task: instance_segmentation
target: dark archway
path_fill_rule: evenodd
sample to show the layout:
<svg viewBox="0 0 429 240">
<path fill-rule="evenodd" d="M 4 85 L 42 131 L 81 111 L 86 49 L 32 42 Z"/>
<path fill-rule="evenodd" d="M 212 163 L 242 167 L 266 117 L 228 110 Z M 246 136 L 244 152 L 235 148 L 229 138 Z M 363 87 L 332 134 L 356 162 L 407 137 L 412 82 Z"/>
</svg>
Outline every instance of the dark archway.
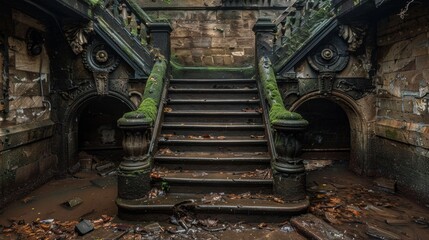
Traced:
<svg viewBox="0 0 429 240">
<path fill-rule="evenodd" d="M 328 99 L 320 98 L 316 98 L 303 102 L 296 110 L 296 112 L 300 113 L 310 124 L 304 136 L 303 147 L 303 158 L 308 159 L 321 160 L 319 159 L 338 160 L 350 160 L 350 124 L 346 112 L 336 103 Z"/>
<path fill-rule="evenodd" d="M 78 152 L 86 150 L 90 151 L 108 152 L 108 147 L 90 150 L 92 140 L 90 140 L 88 145 L 85 143 L 86 139 L 91 139 L 91 136 L 95 136 L 95 131 L 101 135 L 104 129 L 99 126 L 94 127 L 98 121 L 103 125 L 110 124 L 116 126 L 116 120 L 114 124 L 111 121 L 107 122 L 92 119 L 92 116 L 108 115 L 111 120 L 116 116 L 120 116 L 127 111 L 134 110 L 136 107 L 130 99 L 123 95 L 112 91 L 107 95 L 98 95 L 95 90 L 91 90 L 75 98 L 75 100 L 70 104 L 65 113 L 64 121 L 61 140 L 62 142 L 61 166 L 59 166 L 62 172 L 73 167 L 78 161 Z M 121 145 L 121 134 L 117 131 L 115 129 L 115 134 L 118 132 L 118 139 L 115 138 L 114 145 L 118 145 L 110 147 L 119 155 L 118 160 L 122 159 L 120 154 L 122 150 L 116 147 Z M 109 134 L 108 132 L 104 132 L 104 134 Z M 84 132 L 86 128 L 88 132 Z M 107 144 L 109 141 L 105 141 Z"/>
<path fill-rule="evenodd" d="M 369 153 L 368 155 L 369 143 L 368 129 L 369 127 L 368 120 L 362 107 L 365 105 L 358 104 L 357 101 L 340 91 L 333 90 L 331 94 L 323 95 L 318 92 L 313 92 L 305 95 L 296 100 L 291 106 L 289 110 L 295 111 L 307 101 L 315 100 L 317 101 L 322 99 L 331 101 L 342 109 L 348 118 L 350 133 L 350 147 L 349 168 L 360 175 L 365 171 L 367 171 L 368 165 Z"/>
<path fill-rule="evenodd" d="M 117 161 L 121 159 L 122 153 L 122 133 L 117 126 L 117 120 L 126 112 L 131 110 L 126 104 L 112 97 L 105 96 L 101 96 L 92 99 L 86 102 L 79 112 L 78 121 L 78 151 L 87 153 L 96 156 L 99 160 Z"/>
</svg>

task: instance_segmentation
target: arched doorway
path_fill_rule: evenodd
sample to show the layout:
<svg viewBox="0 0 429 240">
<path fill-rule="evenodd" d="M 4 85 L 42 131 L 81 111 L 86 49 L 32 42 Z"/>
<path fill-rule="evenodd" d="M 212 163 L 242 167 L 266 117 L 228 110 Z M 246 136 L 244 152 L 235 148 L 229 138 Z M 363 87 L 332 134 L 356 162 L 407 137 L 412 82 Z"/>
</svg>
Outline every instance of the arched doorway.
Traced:
<svg viewBox="0 0 429 240">
<path fill-rule="evenodd" d="M 94 156 L 101 161 L 117 161 L 121 159 L 122 153 L 122 133 L 117 126 L 117 120 L 126 112 L 131 110 L 126 104 L 112 97 L 103 96 L 91 99 L 82 107 L 78 117 L 78 152 L 80 153 L 84 152 Z"/>
<path fill-rule="evenodd" d="M 363 108 L 365 105 L 359 104 L 354 99 L 340 91 L 333 90 L 329 95 L 323 95 L 318 92 L 313 92 L 305 95 L 296 100 L 291 106 L 289 110 L 294 111 L 301 112 L 300 108 L 308 112 L 314 111 L 320 113 L 319 116 L 323 114 L 322 110 L 328 110 L 334 116 L 322 116 L 323 120 L 317 120 L 314 124 L 310 119 L 310 126 L 315 124 L 327 127 L 328 132 L 333 126 L 328 121 L 342 122 L 340 126 L 336 126 L 343 131 L 348 131 L 349 134 L 342 133 L 340 137 L 336 137 L 333 139 L 344 139 L 345 142 L 337 146 L 347 146 L 347 141 L 349 148 L 349 152 L 346 147 L 343 149 L 339 149 L 342 154 L 337 153 L 339 157 L 346 152 L 349 156 L 349 168 L 358 174 L 362 174 L 369 167 L 367 162 L 369 157 L 369 139 L 368 130 L 369 126 L 367 116 Z M 348 121 L 349 130 L 347 130 L 347 123 Z M 317 142 L 319 137 L 315 136 Z M 345 139 L 349 135 L 348 141 Z M 336 117 L 338 119 L 331 119 Z M 315 116 L 314 114 L 310 118 Z M 334 130 L 338 132 L 340 130 Z"/>
<path fill-rule="evenodd" d="M 301 114 L 310 124 L 306 131 L 303 141 L 303 158 L 311 160 L 343 160 L 348 161 L 350 158 L 350 124 L 346 112 L 336 103 L 328 99 L 322 98 L 315 98 L 302 103 L 295 111 Z"/>
<path fill-rule="evenodd" d="M 133 102 L 121 94 L 114 92 L 109 93 L 109 95 L 98 95 L 96 91 L 89 91 L 75 99 L 66 111 L 65 115 L 61 140 L 62 142 L 62 162 L 60 167 L 61 171 L 72 170 L 78 161 L 80 151 L 95 156 L 98 160 L 119 161 L 122 159 L 122 135 L 115 123 L 124 113 L 135 109 Z"/>
</svg>

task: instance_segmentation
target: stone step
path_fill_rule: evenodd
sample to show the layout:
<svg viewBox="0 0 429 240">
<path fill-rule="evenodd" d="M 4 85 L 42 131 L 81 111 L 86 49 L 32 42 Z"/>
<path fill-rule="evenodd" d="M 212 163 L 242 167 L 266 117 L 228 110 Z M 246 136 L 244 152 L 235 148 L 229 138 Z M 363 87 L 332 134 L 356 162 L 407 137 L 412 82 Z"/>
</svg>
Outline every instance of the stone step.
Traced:
<svg viewBox="0 0 429 240">
<path fill-rule="evenodd" d="M 198 122 L 192 123 L 188 122 L 184 123 L 180 122 L 169 122 L 167 123 L 162 123 L 162 127 L 161 134 L 166 134 L 191 136 L 202 136 L 206 135 L 213 136 L 250 136 L 248 137 L 256 136 L 260 136 L 265 135 L 265 126 L 262 124 L 248 124 L 250 123 L 242 124 L 237 123 L 212 124 L 208 122 Z"/>
<path fill-rule="evenodd" d="M 167 109 L 171 109 L 171 111 L 184 110 L 203 110 L 220 111 L 233 110 L 238 111 L 242 111 L 248 109 L 258 109 L 260 104 L 260 99 L 168 99 L 164 111 Z"/>
<path fill-rule="evenodd" d="M 193 110 L 180 110 L 178 111 L 164 112 L 164 122 L 197 122 L 203 120 L 214 124 L 225 123 L 240 123 L 244 124 L 251 123 L 255 123 L 262 124 L 262 113 L 255 111 L 203 111 Z"/>
<path fill-rule="evenodd" d="M 165 167 L 169 169 L 198 170 L 210 169 L 211 170 L 224 171 L 232 168 L 238 171 L 248 171 L 256 169 L 264 169 L 269 167 L 271 158 L 268 152 L 235 152 L 231 153 L 205 152 L 173 152 L 159 151 L 154 155 L 154 160 L 157 166 Z"/>
<path fill-rule="evenodd" d="M 256 139 L 246 136 L 219 136 L 217 137 L 209 135 L 207 138 L 198 136 L 194 138 L 184 137 L 181 135 L 175 135 L 169 138 L 161 137 L 158 140 L 158 144 L 159 148 L 168 147 L 170 150 L 183 152 L 190 151 L 202 151 L 225 152 L 241 152 L 239 151 L 248 152 L 261 152 L 268 151 L 267 143 L 267 139 Z"/>
<path fill-rule="evenodd" d="M 248 171 L 235 171 L 231 169 L 228 171 L 203 171 L 181 170 L 164 169 L 158 170 L 154 170 L 152 174 L 152 179 L 155 186 L 161 187 L 162 182 L 167 182 L 170 193 L 201 193 L 220 192 L 240 194 L 245 192 L 271 194 L 273 181 L 271 177 L 271 171 L 268 167 L 267 169 Z"/>
<path fill-rule="evenodd" d="M 258 93 L 257 88 L 243 88 L 227 89 L 223 89 L 215 88 L 217 89 L 209 88 L 192 88 L 190 87 L 186 88 L 182 88 L 170 87 L 168 90 L 168 98 L 173 99 L 238 99 L 236 98 L 243 99 L 255 99 L 258 97 Z"/>
<path fill-rule="evenodd" d="M 150 199 L 128 200 L 118 198 L 116 202 L 120 210 L 119 215 L 120 218 L 142 221 L 159 221 L 168 219 L 177 212 L 184 211 L 200 219 L 204 219 L 208 218 L 235 222 L 244 220 L 257 223 L 266 222 L 284 222 L 288 217 L 305 211 L 309 204 L 308 200 L 299 201 L 287 203 L 279 201 L 275 196 L 267 194 L 261 194 L 255 195 L 245 194 L 239 195 L 235 194 L 231 195 L 221 193 L 203 194 L 184 194 L 168 193 L 168 194 Z"/>
<path fill-rule="evenodd" d="M 257 84 L 254 79 L 170 79 L 170 87 L 177 88 L 191 88 L 212 89 L 236 89 L 251 88 L 255 88 Z"/>
</svg>

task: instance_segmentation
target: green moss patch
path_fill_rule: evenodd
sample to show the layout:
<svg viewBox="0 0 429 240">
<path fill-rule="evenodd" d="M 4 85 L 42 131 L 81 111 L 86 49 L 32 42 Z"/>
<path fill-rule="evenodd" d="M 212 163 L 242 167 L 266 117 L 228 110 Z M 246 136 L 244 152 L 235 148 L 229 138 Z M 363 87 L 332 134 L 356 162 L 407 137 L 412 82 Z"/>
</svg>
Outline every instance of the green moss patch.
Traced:
<svg viewBox="0 0 429 240">
<path fill-rule="evenodd" d="M 129 119 L 145 118 L 149 121 L 153 121 L 156 119 L 157 111 L 157 105 L 155 101 L 151 98 L 147 98 L 143 100 L 138 109 L 134 111 L 126 113 L 123 116 L 124 118 Z"/>
<path fill-rule="evenodd" d="M 137 110 L 123 114 L 123 118 L 130 119 L 144 119 L 148 122 L 154 122 L 157 116 L 159 102 L 160 102 L 164 82 L 163 80 L 166 73 L 167 65 L 165 60 L 157 61 L 154 65 L 151 73 L 146 83 L 142 101 Z"/>
<path fill-rule="evenodd" d="M 287 110 L 284 106 L 281 94 L 278 88 L 273 68 L 272 69 L 271 62 L 266 58 L 262 58 L 259 64 L 259 74 L 263 88 L 265 97 L 269 103 L 270 107 L 269 115 L 271 124 L 275 123 L 276 121 L 283 120 L 300 120 L 304 118 L 300 114 L 293 112 Z"/>
<path fill-rule="evenodd" d="M 286 108 L 281 104 L 279 104 L 277 103 L 270 107 L 269 116 L 271 124 L 272 124 L 280 120 L 302 120 L 303 118 L 300 114 L 286 110 Z"/>
</svg>

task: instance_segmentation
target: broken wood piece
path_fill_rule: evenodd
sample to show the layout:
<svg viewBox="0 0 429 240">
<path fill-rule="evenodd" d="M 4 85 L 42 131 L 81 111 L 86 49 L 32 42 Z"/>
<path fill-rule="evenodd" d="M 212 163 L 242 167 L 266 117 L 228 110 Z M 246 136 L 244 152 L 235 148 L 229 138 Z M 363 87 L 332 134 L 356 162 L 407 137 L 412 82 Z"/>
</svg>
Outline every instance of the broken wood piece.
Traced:
<svg viewBox="0 0 429 240">
<path fill-rule="evenodd" d="M 78 197 L 74 197 L 76 198 L 73 198 L 63 203 L 62 204 L 62 205 L 70 208 L 74 208 L 75 206 L 79 205 L 84 201 L 80 198 Z"/>
<path fill-rule="evenodd" d="M 385 222 L 390 225 L 405 225 L 409 223 L 411 221 L 404 219 L 385 219 Z"/>
<path fill-rule="evenodd" d="M 97 167 L 96 165 L 95 169 L 100 172 L 106 169 L 114 168 L 115 166 L 116 165 L 112 162 L 104 162 L 106 163 L 97 164 Z"/>
<path fill-rule="evenodd" d="M 395 233 L 385 229 L 379 227 L 374 225 L 370 225 L 368 224 L 366 232 L 366 234 L 372 237 L 379 239 L 399 240 L 402 239 L 401 236 Z"/>
<path fill-rule="evenodd" d="M 339 239 L 343 240 L 347 240 L 351 239 L 343 233 L 339 231 L 324 221 L 311 214 L 304 214 L 299 216 L 291 218 L 291 224 L 301 233 L 307 237 L 311 239 L 320 240 L 324 240 L 328 239 L 333 240 Z"/>
<path fill-rule="evenodd" d="M 394 180 L 383 178 L 381 177 L 374 180 L 374 182 L 375 186 L 381 190 L 387 192 L 391 193 L 395 193 L 396 191 L 396 181 Z"/>
</svg>

